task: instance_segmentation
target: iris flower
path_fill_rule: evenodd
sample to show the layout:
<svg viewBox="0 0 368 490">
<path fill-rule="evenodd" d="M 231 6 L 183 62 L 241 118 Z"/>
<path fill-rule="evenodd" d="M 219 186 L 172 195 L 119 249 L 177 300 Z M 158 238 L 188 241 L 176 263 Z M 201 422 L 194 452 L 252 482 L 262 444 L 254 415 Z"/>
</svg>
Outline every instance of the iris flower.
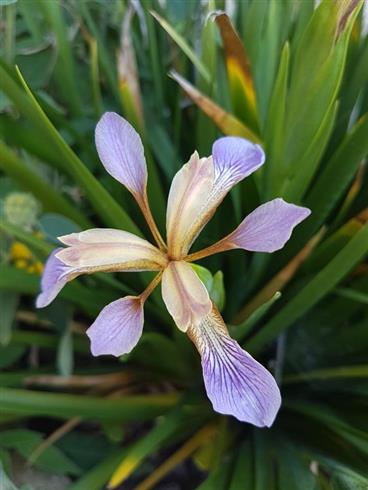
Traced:
<svg viewBox="0 0 368 490">
<path fill-rule="evenodd" d="M 213 143 L 212 156 L 200 158 L 196 151 L 174 177 L 169 194 L 166 220 L 167 244 L 162 238 L 151 213 L 147 197 L 147 170 L 143 146 L 139 135 L 127 121 L 115 113 L 105 113 L 97 124 L 95 135 L 98 154 L 107 172 L 127 188 L 137 201 L 156 242 L 156 246 L 130 232 L 114 229 L 92 229 L 59 237 L 60 242 L 66 246 L 53 251 L 47 261 L 41 284 L 41 292 L 37 299 L 37 307 L 44 307 L 51 303 L 66 283 L 81 275 L 96 272 L 157 271 L 157 275 L 141 295 L 120 298 L 105 307 L 87 331 L 93 356 L 106 355 L 120 356 L 130 352 L 138 342 L 143 330 L 145 301 L 156 286 L 161 282 L 162 296 L 167 308 L 178 328 L 192 340 L 200 354 L 206 391 L 215 411 L 232 416 L 260 427 L 272 425 L 281 403 L 280 391 L 271 373 L 238 345 L 229 335 L 226 325 L 203 284 L 191 266 L 191 262 L 219 252 L 235 249 L 270 253 L 282 248 L 291 236 L 293 228 L 310 214 L 309 209 L 275 199 L 260 206 L 247 216 L 235 230 L 215 244 L 195 253 L 189 253 L 193 242 L 214 214 L 216 209 L 233 186 L 258 169 L 264 162 L 265 156 L 261 147 L 239 137 L 222 137 Z"/>
</svg>

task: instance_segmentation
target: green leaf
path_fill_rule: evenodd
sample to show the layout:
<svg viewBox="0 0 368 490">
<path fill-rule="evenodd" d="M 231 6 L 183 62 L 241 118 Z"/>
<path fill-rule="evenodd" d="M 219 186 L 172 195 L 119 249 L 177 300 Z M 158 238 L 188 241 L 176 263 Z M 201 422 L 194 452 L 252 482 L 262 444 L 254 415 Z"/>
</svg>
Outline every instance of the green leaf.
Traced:
<svg viewBox="0 0 368 490">
<path fill-rule="evenodd" d="M 208 292 L 211 299 L 216 305 L 220 311 L 223 309 L 225 302 L 225 291 L 223 279 L 223 273 L 218 270 L 214 276 L 209 270 L 202 266 L 195 264 L 190 264 L 201 280 L 205 286 Z"/>
<path fill-rule="evenodd" d="M 194 418 L 191 419 L 191 426 L 188 431 L 186 424 L 188 407 L 183 407 L 175 408 L 164 418 L 147 434 L 131 446 L 127 455 L 120 463 L 113 473 L 109 482 L 109 486 L 114 488 L 123 482 L 141 465 L 142 461 L 150 455 L 154 453 L 169 439 L 176 433 L 183 435 L 196 429 L 199 421 Z"/>
<path fill-rule="evenodd" d="M 263 317 L 269 310 L 272 306 L 281 296 L 281 292 L 276 292 L 272 298 L 268 301 L 262 305 L 257 308 L 246 320 L 238 325 L 233 325 L 229 327 L 229 331 L 232 337 L 238 341 L 243 341 L 246 336 L 251 332 L 253 328 Z"/>
<path fill-rule="evenodd" d="M 8 477 L 6 472 L 5 472 L 3 463 L 4 462 L 0 461 L 0 473 L 2 488 L 2 490 L 20 490 L 19 488 L 14 485 Z M 1 1 L 5 1 L 4 0 L 0 0 L 0 7 L 1 5 Z M 18 0 L 14 0 L 16 1 Z"/>
<path fill-rule="evenodd" d="M 0 346 L 0 369 L 8 367 L 14 363 L 23 355 L 25 351 L 25 347 L 22 345 L 8 345 L 6 346 Z"/>
<path fill-rule="evenodd" d="M 0 149 L 1 155 L 0 164 L 0 168 L 17 182 L 25 189 L 32 192 L 35 196 L 42 204 L 44 210 L 58 212 L 64 214 L 84 227 L 90 227 L 89 221 L 70 203 L 49 184 L 27 165 L 0 140 Z"/>
<path fill-rule="evenodd" d="M 27 459 L 41 442 L 43 439 L 40 433 L 24 429 L 14 429 L 1 432 L 1 436 L 0 445 L 4 448 L 16 450 L 21 455 Z M 79 467 L 73 461 L 66 457 L 64 453 L 54 446 L 50 446 L 43 451 L 35 463 L 36 466 L 48 472 L 60 474 L 80 475 L 81 471 Z"/>
<path fill-rule="evenodd" d="M 354 472 L 350 471 L 349 472 L 345 470 L 345 472 L 333 472 L 331 480 L 331 490 L 366 490 L 368 487 L 368 479 Z"/>
<path fill-rule="evenodd" d="M 60 93 L 62 93 L 65 101 L 75 115 L 82 115 L 82 103 L 79 90 L 80 88 L 80 81 L 77 76 L 77 68 L 75 64 L 67 31 L 67 25 L 63 18 L 64 13 L 62 4 L 58 2 L 39 2 L 39 6 L 45 14 L 46 19 L 51 25 L 54 34 L 56 38 L 58 59 L 56 66 L 56 75 L 55 79 L 58 85 Z"/>
<path fill-rule="evenodd" d="M 308 195 L 304 204 L 312 209 L 312 213 L 309 219 L 298 229 L 296 234 L 298 239 L 312 235 L 322 224 L 332 210 L 347 188 L 363 159 L 368 153 L 368 140 L 367 136 L 368 128 L 368 113 L 358 121 L 358 122 L 337 149 L 327 164 Z"/>
<path fill-rule="evenodd" d="M 259 431 L 253 431 L 254 459 L 254 490 L 271 490 L 275 489 L 275 483 L 273 476 L 273 462 L 271 456 L 271 443 L 270 439 L 266 433 Z"/>
<path fill-rule="evenodd" d="M 319 369 L 311 371 L 304 371 L 297 374 L 283 375 L 283 384 L 291 384 L 304 382 L 308 382 L 312 380 L 319 380 L 323 381 L 332 379 L 347 378 L 361 378 L 368 379 L 368 365 L 356 365 L 352 366 L 340 366 L 332 368 Z"/>
<path fill-rule="evenodd" d="M 70 486 L 69 490 L 101 490 L 104 486 L 119 463 L 123 458 L 127 456 L 128 452 L 127 448 L 112 450 L 99 464 L 96 464 L 94 468 L 87 473 L 79 480 Z"/>
<path fill-rule="evenodd" d="M 114 294 L 111 290 L 106 289 L 98 291 L 86 287 L 75 281 L 66 285 L 60 293 L 61 297 L 80 307 L 90 315 L 96 315 L 107 304 L 116 298 Z M 17 268 L 5 265 L 0 265 L 0 290 L 11 291 L 34 296 L 40 291 L 40 277 Z"/>
<path fill-rule="evenodd" d="M 19 300 L 19 296 L 17 293 L 6 291 L 0 291 L 0 309 L 1 313 L 0 324 L 0 345 L 6 346 L 9 342 L 11 338 L 12 328 Z"/>
<path fill-rule="evenodd" d="M 74 362 L 73 339 L 72 333 L 70 327 L 66 327 L 63 332 L 59 343 L 57 354 L 57 361 L 58 369 L 61 375 L 67 377 L 71 375 L 73 371 Z"/>
<path fill-rule="evenodd" d="M 0 221 L 0 230 L 13 237 L 14 237 L 31 248 L 34 252 L 42 254 L 40 255 L 47 256 L 51 252 L 54 246 L 50 244 L 41 238 L 14 225 L 4 221 Z"/>
<path fill-rule="evenodd" d="M 74 395 L 15 389 L 1 387 L 2 407 L 3 412 L 28 416 L 33 415 L 65 419 L 77 416 L 87 419 L 119 420 L 123 422 L 142 421 L 154 418 L 164 413 L 176 403 L 178 398 L 177 394 L 161 395 L 141 395 L 127 396 L 117 399 L 107 399 L 82 395 Z"/>
<path fill-rule="evenodd" d="M 39 223 L 42 231 L 47 238 L 59 244 L 61 243 L 57 241 L 57 237 L 61 236 L 82 231 L 80 227 L 76 223 L 62 215 L 55 213 L 48 213 L 41 216 Z"/>
<path fill-rule="evenodd" d="M 295 320 L 305 313 L 336 286 L 341 279 L 368 253 L 368 224 L 365 224 L 361 229 L 335 257 L 317 274 L 308 283 L 300 292 L 263 327 L 261 331 L 253 336 L 247 344 L 247 348 L 252 351 L 257 351 L 277 336 L 277 335 L 291 326 Z"/>
<path fill-rule="evenodd" d="M 368 304 L 368 294 L 363 293 L 359 291 L 355 291 L 354 289 L 344 288 L 338 288 L 333 292 L 336 294 L 342 297 L 350 299 L 364 304 Z"/>
<path fill-rule="evenodd" d="M 185 54 L 190 60 L 204 79 L 209 83 L 210 81 L 210 75 L 207 69 L 191 48 L 183 37 L 179 34 L 176 31 L 168 22 L 155 12 L 151 11 L 152 16 L 159 22 L 162 27 L 169 35 Z"/>
<path fill-rule="evenodd" d="M 255 133 L 237 118 L 225 110 L 208 97 L 203 94 L 184 78 L 173 69 L 170 73 L 170 77 L 175 80 L 195 103 L 217 126 L 224 134 L 246 138 L 254 142 L 259 143 L 260 139 Z"/>
<path fill-rule="evenodd" d="M 117 203 L 110 194 L 89 171 L 63 139 L 47 117 L 23 79 L 19 71 L 18 74 L 27 93 L 27 95 L 22 91 L 18 85 L 0 64 L 0 85 L 2 89 L 13 101 L 18 109 L 37 127 L 40 137 L 48 140 L 53 147 L 55 152 L 64 158 L 64 163 L 63 170 L 69 174 L 85 191 L 92 205 L 97 213 L 104 221 L 109 226 L 126 229 L 128 231 L 139 234 L 139 230 L 127 214 Z"/>
<path fill-rule="evenodd" d="M 151 372 L 153 370 L 158 373 L 166 373 L 166 376 L 171 376 L 175 379 L 186 379 L 188 375 L 188 368 L 176 344 L 166 336 L 156 332 L 145 332 L 142 336 L 136 348 L 127 356 L 123 356 L 122 360 L 126 359 L 144 367 Z M 161 356 L 164 351 L 166 356 Z"/>
<path fill-rule="evenodd" d="M 284 132 L 287 89 L 289 68 L 290 52 L 289 44 L 286 43 L 282 51 L 280 63 L 270 102 L 268 112 L 265 131 L 265 135 L 267 162 L 264 167 L 264 177 L 265 197 L 271 198 L 276 196 L 281 186 L 286 173 L 282 156 L 282 152 L 284 144 L 285 130 Z"/>
<path fill-rule="evenodd" d="M 277 449 L 276 453 L 278 462 L 278 488 L 281 489 L 288 488 L 304 490 L 317 490 L 315 477 L 310 469 L 311 460 L 299 450 L 297 446 L 292 444 L 285 440 L 280 440 L 277 444 Z"/>
<path fill-rule="evenodd" d="M 234 469 L 231 476 L 231 481 L 229 486 L 229 490 L 249 489 L 254 488 L 253 458 L 254 455 L 252 449 L 251 443 L 249 440 L 243 442 L 240 447 L 237 451 L 237 454 Z"/>
<path fill-rule="evenodd" d="M 209 475 L 195 490 L 214 490 L 212 489 L 221 490 L 227 490 L 230 478 L 234 460 L 233 454 L 227 455 L 225 459 L 218 465 L 214 469 Z"/>
</svg>

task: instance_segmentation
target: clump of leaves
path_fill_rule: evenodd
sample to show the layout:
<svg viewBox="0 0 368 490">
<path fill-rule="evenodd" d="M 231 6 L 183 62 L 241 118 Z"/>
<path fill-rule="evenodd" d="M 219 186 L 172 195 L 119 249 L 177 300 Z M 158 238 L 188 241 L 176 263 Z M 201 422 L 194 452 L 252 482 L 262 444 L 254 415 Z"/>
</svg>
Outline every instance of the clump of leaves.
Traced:
<svg viewBox="0 0 368 490">
<path fill-rule="evenodd" d="M 56 1 L 1 1 L 3 38 L 0 67 L 0 199 L 3 204 L 13 193 L 31 193 L 38 210 L 31 225 L 11 222 L 1 215 L 0 308 L 1 423 L 0 455 L 5 484 L 12 488 L 11 457 L 14 451 L 45 471 L 69 475 L 74 490 L 101 489 L 109 480 L 112 487 L 124 482 L 124 488 L 160 488 L 160 481 L 174 481 L 180 488 L 221 489 L 352 489 L 368 487 L 367 406 L 368 231 L 365 159 L 368 152 L 368 45 L 361 0 L 322 1 L 316 9 L 312 1 L 237 2 L 231 16 L 218 12 L 224 2 L 138 2 Z M 200 250 L 233 229 L 243 216 L 267 200 L 280 197 L 312 209 L 312 216 L 298 228 L 286 248 L 274 255 L 255 253 L 244 256 L 235 251 L 205 259 L 197 271 L 227 321 L 232 336 L 266 365 L 278 380 L 284 400 L 280 413 L 272 429 L 257 429 L 214 413 L 203 393 L 199 362 L 188 340 L 174 328 L 158 295 L 147 300 L 145 333 L 134 353 L 120 359 L 92 358 L 83 332 L 105 304 L 127 294 L 136 294 L 149 279 L 142 275 L 98 275 L 78 279 L 64 289 L 59 299 L 42 314 L 34 312 L 34 299 L 39 289 L 39 274 L 19 267 L 10 255 L 14 243 L 25 245 L 35 261 L 44 261 L 55 245 L 55 237 L 95 226 L 120 228 L 149 237 L 147 228 L 126 192 L 102 171 L 94 148 L 93 128 L 104 110 L 115 110 L 131 122 L 143 137 L 150 176 L 148 191 L 160 232 L 164 229 L 165 202 L 171 178 L 196 147 L 205 156 L 219 134 L 242 136 L 263 145 L 267 159 L 262 169 L 233 190 L 197 242 Z"/>
</svg>

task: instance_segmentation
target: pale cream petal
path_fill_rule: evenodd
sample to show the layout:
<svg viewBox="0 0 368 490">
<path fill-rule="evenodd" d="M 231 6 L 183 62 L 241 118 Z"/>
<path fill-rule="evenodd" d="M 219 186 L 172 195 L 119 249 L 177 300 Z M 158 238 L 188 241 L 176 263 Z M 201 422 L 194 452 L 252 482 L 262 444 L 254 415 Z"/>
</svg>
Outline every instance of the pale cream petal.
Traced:
<svg viewBox="0 0 368 490">
<path fill-rule="evenodd" d="M 265 158 L 262 148 L 242 138 L 234 137 L 223 137 L 214 143 L 211 157 L 200 159 L 197 153 L 193 154 L 190 160 L 176 175 L 170 190 L 167 217 L 168 245 L 169 255 L 177 260 L 186 256 L 192 244 L 203 228 L 211 218 L 222 201 L 231 188 L 262 165 Z"/>
<path fill-rule="evenodd" d="M 76 268 L 89 268 L 97 270 L 116 271 L 130 271 L 149 270 L 153 271 L 160 270 L 166 266 L 167 260 L 166 256 L 159 250 L 147 241 L 130 233 L 119 230 L 109 229 L 92 229 L 79 233 L 75 233 L 60 237 L 60 241 L 70 246 L 56 253 L 57 258 L 68 266 Z"/>
<path fill-rule="evenodd" d="M 188 163 L 184 165 L 174 178 L 171 186 L 168 200 L 167 217 L 167 232 L 168 248 L 170 256 L 175 259 L 181 258 L 186 252 L 197 235 L 197 230 L 192 226 L 196 221 L 201 210 L 207 208 L 208 194 L 213 185 L 214 175 L 213 163 L 211 158 L 204 158 L 200 159 L 196 151 L 191 157 Z"/>
<path fill-rule="evenodd" d="M 183 261 L 171 261 L 163 273 L 162 280 L 162 296 L 168 310 L 180 330 L 185 332 L 190 325 L 198 325 L 202 320 L 210 311 L 212 307 L 208 293 L 205 287 L 189 264 Z"/>
</svg>

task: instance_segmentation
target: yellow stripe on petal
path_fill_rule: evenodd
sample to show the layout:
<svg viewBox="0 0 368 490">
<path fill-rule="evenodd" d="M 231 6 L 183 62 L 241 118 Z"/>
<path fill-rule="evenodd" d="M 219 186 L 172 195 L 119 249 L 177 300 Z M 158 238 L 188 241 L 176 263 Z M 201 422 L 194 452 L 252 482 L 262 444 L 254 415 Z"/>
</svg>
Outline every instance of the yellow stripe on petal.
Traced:
<svg viewBox="0 0 368 490">
<path fill-rule="evenodd" d="M 186 332 L 190 325 L 198 325 L 211 310 L 212 306 L 207 290 L 190 265 L 183 261 L 174 261 L 169 263 L 162 276 L 162 296 L 168 310 L 180 330 Z"/>
<path fill-rule="evenodd" d="M 211 158 L 199 158 L 198 152 L 194 152 L 187 164 L 185 164 L 175 176 L 172 182 L 168 199 L 167 216 L 167 236 L 169 253 L 171 258 L 175 259 L 179 259 L 187 253 L 189 247 L 203 226 L 197 219 L 201 211 L 207 207 L 208 203 L 208 197 L 213 187 L 214 179 L 214 170 L 213 163 Z"/>
<path fill-rule="evenodd" d="M 130 271 L 147 270 L 155 271 L 161 269 L 166 266 L 167 260 L 166 256 L 162 252 L 147 241 L 130 233 L 119 230 L 109 229 L 91 229 L 80 233 L 74 233 L 66 236 L 58 237 L 60 241 L 69 246 L 57 253 L 57 258 L 63 262 L 67 266 L 75 268 L 88 268 L 102 270 Z"/>
</svg>

